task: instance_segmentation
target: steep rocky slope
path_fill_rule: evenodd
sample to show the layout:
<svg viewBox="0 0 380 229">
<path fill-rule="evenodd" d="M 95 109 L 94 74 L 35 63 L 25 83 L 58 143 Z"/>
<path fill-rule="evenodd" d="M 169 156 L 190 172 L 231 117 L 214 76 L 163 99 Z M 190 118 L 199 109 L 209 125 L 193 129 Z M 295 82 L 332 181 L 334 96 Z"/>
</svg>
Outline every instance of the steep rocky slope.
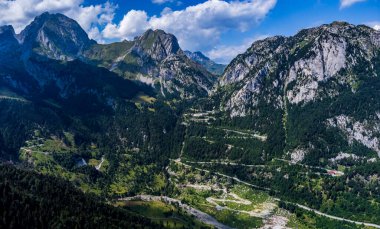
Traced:
<svg viewBox="0 0 380 229">
<path fill-rule="evenodd" d="M 274 37 L 255 42 L 247 51 L 234 59 L 226 69 L 220 82 L 221 109 L 228 112 L 229 116 L 241 119 L 250 119 L 254 128 L 277 136 L 277 144 L 285 144 L 284 152 L 292 155 L 301 161 L 305 158 L 312 163 L 319 163 L 321 157 L 332 157 L 342 151 L 354 151 L 359 155 L 363 147 L 378 153 L 379 141 L 378 136 L 380 132 L 375 126 L 367 124 L 378 120 L 377 115 L 380 109 L 376 94 L 380 87 L 380 32 L 365 26 L 355 26 L 341 21 L 301 31 L 293 37 Z M 343 142 L 348 142 L 350 147 L 345 147 Z M 335 140 L 331 140 L 331 134 L 335 135 Z"/>
<path fill-rule="evenodd" d="M 216 78 L 205 69 L 195 62 L 188 58 L 180 48 L 176 37 L 161 30 L 148 30 L 141 36 L 136 38 L 132 41 L 126 41 L 105 45 L 96 45 L 91 49 L 87 51 L 85 56 L 93 62 L 109 69 L 127 78 L 136 80 L 151 85 L 159 91 L 162 96 L 167 97 L 171 97 L 190 98 L 200 96 L 207 96 L 212 88 Z"/>
<path fill-rule="evenodd" d="M 77 22 L 61 14 L 53 14 L 45 13 L 35 18 L 20 34 L 15 34 L 11 26 L 2 27 L 0 33 L 3 38 L 0 52 L 4 54 L 1 58 L 8 56 L 13 58 L 5 58 L 2 64 L 7 65 L 12 64 L 17 67 L 22 60 L 26 73 L 32 75 L 42 87 L 47 83 L 45 77 L 51 78 L 53 74 L 45 69 L 45 64 L 50 61 L 72 61 L 76 60 L 84 64 L 103 67 L 125 78 L 133 80 L 150 85 L 163 96 L 169 98 L 190 98 L 208 95 L 216 79 L 213 75 L 194 61 L 188 58 L 180 48 L 176 37 L 161 30 L 149 30 L 132 41 L 119 42 L 105 45 L 101 45 L 89 39 L 86 33 Z M 8 50 L 12 52 L 12 55 L 7 54 Z M 61 81 L 58 86 L 64 87 Z"/>
<path fill-rule="evenodd" d="M 75 58 L 80 57 L 84 50 L 86 50 L 96 43 L 95 41 L 89 39 L 86 33 L 77 22 L 61 14 L 53 14 L 45 13 L 39 16 L 18 35 L 17 36 L 18 40 L 23 44 L 24 50 L 27 54 L 31 50 L 39 54 L 52 59 L 63 60 L 71 60 Z"/>
<path fill-rule="evenodd" d="M 204 67 L 210 72 L 216 75 L 222 75 L 226 65 L 216 63 L 206 56 L 201 52 L 198 51 L 196 52 L 185 51 L 185 53 L 189 58 L 198 63 Z"/>
</svg>

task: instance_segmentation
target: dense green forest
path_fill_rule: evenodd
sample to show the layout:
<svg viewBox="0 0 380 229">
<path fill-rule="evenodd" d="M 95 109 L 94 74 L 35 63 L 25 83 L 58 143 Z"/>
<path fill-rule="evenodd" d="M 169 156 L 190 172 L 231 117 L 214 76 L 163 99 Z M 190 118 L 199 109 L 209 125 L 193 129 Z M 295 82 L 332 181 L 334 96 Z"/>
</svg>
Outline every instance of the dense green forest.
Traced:
<svg viewBox="0 0 380 229">
<path fill-rule="evenodd" d="M 100 203 L 98 197 L 86 195 L 77 189 L 69 182 L 49 176 L 41 175 L 31 171 L 22 170 L 18 169 L 11 165 L 2 165 L 0 168 L 0 201 L 1 205 L 0 210 L 1 219 L 0 223 L 0 227 L 5 228 L 147 228 L 160 228 L 160 226 L 153 223 L 150 220 L 126 211 L 106 204 Z"/>
</svg>

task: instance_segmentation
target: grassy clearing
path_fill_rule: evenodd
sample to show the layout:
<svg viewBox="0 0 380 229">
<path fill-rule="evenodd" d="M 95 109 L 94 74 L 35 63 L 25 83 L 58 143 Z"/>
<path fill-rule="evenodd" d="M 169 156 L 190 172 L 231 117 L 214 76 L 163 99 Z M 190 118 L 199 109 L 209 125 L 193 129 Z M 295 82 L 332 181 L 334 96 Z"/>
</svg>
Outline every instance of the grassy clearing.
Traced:
<svg viewBox="0 0 380 229">
<path fill-rule="evenodd" d="M 212 216 L 220 222 L 229 226 L 236 228 L 256 228 L 261 226 L 263 222 L 261 218 L 249 214 L 247 213 L 253 211 L 259 214 L 264 210 L 267 203 L 271 203 L 271 199 L 267 193 L 251 189 L 252 188 L 242 185 L 232 184 L 228 179 L 209 174 L 200 174 L 203 172 L 190 168 L 186 168 L 178 165 L 171 165 L 170 169 L 173 175 L 172 179 L 175 179 L 180 184 L 177 186 L 179 194 L 175 197 L 186 203 Z"/>
<path fill-rule="evenodd" d="M 144 103 L 153 104 L 156 100 L 156 98 L 152 97 L 149 96 L 141 92 L 137 94 L 132 100 L 133 102 L 138 103 Z"/>
<path fill-rule="evenodd" d="M 115 204 L 116 206 L 124 208 L 128 210 L 144 216 L 153 220 L 166 228 L 209 228 L 202 223 L 195 220 L 192 216 L 187 215 L 181 210 L 172 205 L 167 204 L 160 201 L 152 201 L 148 202 L 142 201 L 120 201 Z"/>
</svg>

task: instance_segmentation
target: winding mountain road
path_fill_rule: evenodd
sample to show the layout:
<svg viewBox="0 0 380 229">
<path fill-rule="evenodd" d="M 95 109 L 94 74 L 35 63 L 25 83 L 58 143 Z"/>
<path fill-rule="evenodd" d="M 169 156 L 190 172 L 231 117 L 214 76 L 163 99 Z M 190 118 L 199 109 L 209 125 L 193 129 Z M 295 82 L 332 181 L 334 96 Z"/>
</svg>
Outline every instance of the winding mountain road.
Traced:
<svg viewBox="0 0 380 229">
<path fill-rule="evenodd" d="M 380 225 L 377 224 L 364 222 L 351 220 L 327 214 L 319 211 L 300 204 L 284 201 L 285 203 L 289 203 L 297 206 L 298 207 L 308 211 L 314 212 L 316 214 L 332 219 L 345 222 L 352 223 L 359 225 L 363 225 L 380 229 Z M 232 179 L 239 183 L 245 184 L 245 185 L 257 188 L 267 190 L 271 190 L 268 188 L 260 187 L 241 180 L 235 177 L 230 176 L 216 172 L 213 173 L 216 174 L 220 176 Z M 191 166 L 184 163 L 179 160 L 172 160 L 177 163 L 181 164 L 186 167 L 191 167 Z M 199 171 L 210 172 L 209 170 L 202 169 L 198 168 L 194 168 Z M 278 198 L 274 198 L 274 200 L 280 201 L 282 200 Z"/>
<path fill-rule="evenodd" d="M 320 212 L 320 211 L 313 209 L 310 208 L 306 206 L 300 204 L 292 203 L 293 204 L 305 210 L 314 212 L 315 213 L 322 216 L 332 219 L 336 220 L 341 221 L 352 223 L 359 225 L 363 225 L 376 228 L 380 228 L 380 225 L 375 224 L 371 223 L 362 222 L 358 221 L 355 221 L 339 217 L 335 216 Z"/>
<path fill-rule="evenodd" d="M 172 204 L 174 203 L 176 204 L 185 211 L 189 214 L 192 215 L 200 221 L 206 224 L 211 225 L 217 228 L 222 229 L 232 229 L 232 228 L 219 222 L 213 217 L 201 211 L 181 202 L 180 200 L 165 196 L 140 195 L 135 196 L 123 198 L 118 199 L 121 201 L 141 200 L 146 201 L 162 201 L 166 203 Z"/>
</svg>

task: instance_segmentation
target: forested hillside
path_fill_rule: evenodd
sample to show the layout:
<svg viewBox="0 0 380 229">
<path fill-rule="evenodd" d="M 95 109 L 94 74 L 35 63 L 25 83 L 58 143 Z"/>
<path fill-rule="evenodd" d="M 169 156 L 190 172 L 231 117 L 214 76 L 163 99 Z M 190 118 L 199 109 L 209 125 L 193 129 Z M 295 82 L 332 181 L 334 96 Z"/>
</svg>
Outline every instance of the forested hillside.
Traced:
<svg viewBox="0 0 380 229">
<path fill-rule="evenodd" d="M 5 228 L 147 228 L 160 228 L 160 226 L 153 223 L 147 219 L 121 209 L 106 204 L 100 203 L 98 198 L 94 196 L 86 195 L 72 186 L 69 182 L 48 176 L 44 176 L 37 173 L 18 169 L 11 165 L 2 165 L 0 168 L 0 188 L 1 202 L 0 214 L 1 216 L 0 227 Z"/>
<path fill-rule="evenodd" d="M 377 97 L 380 87 L 380 33 L 368 27 L 337 22 L 303 30 L 291 37 L 276 36 L 254 42 L 248 50 L 234 59 L 219 78 L 204 67 L 222 69 L 203 55 L 183 52 L 175 36 L 160 30 L 149 30 L 132 40 L 106 44 L 98 44 L 89 38 L 82 28 L 73 20 L 63 15 L 46 13 L 38 17 L 18 35 L 10 26 L 0 27 L 0 182 L 2 227 L 9 228 L 31 227 L 36 228 L 200 228 L 208 227 L 225 228 L 270 228 L 278 226 L 285 228 L 380 228 L 379 158 L 380 152 L 380 106 Z"/>
</svg>

